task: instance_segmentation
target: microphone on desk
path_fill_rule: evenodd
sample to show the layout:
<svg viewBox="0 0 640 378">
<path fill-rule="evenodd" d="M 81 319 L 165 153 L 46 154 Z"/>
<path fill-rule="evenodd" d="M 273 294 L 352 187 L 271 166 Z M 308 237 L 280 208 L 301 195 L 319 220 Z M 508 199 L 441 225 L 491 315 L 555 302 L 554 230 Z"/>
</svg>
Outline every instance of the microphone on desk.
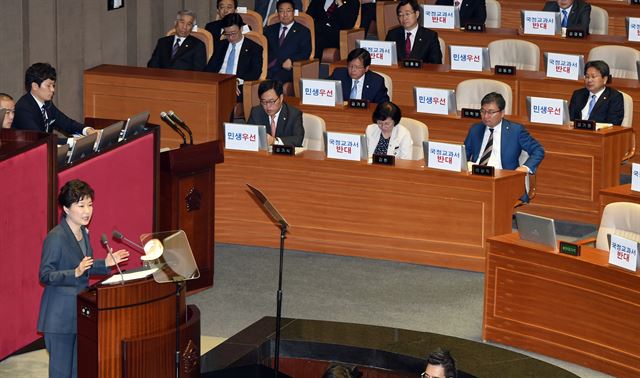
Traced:
<svg viewBox="0 0 640 378">
<path fill-rule="evenodd" d="M 181 136 L 183 140 L 183 144 L 186 145 L 187 143 L 186 137 L 184 133 L 182 131 L 170 117 L 168 117 L 167 113 L 163 111 L 160 114 L 161 119 L 168 125 L 177 133 Z"/>
<path fill-rule="evenodd" d="M 190 144 L 193 145 L 193 137 L 192 132 L 189 127 L 173 110 L 169 110 L 168 115 L 168 116 L 185 130 L 186 130 L 189 135 L 190 140 Z"/>
<path fill-rule="evenodd" d="M 119 265 L 115 259 L 112 253 L 112 248 L 109 246 L 107 238 L 105 234 L 103 233 L 101 237 L 101 241 L 102 245 L 106 248 L 109 255 L 112 259 L 121 277 L 121 284 L 124 284 L 124 277 Z"/>
<path fill-rule="evenodd" d="M 122 233 L 117 230 L 113 230 L 112 233 L 113 238 L 119 241 L 123 242 L 136 249 L 137 249 L 136 252 L 145 256 L 144 249 L 141 245 L 137 244 L 125 237 Z"/>
</svg>

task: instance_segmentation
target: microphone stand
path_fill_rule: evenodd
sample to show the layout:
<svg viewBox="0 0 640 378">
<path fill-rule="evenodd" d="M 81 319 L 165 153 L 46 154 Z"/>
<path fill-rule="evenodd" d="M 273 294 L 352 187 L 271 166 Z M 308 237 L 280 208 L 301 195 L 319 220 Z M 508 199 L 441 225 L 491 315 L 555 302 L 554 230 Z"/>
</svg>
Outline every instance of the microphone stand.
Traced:
<svg viewBox="0 0 640 378">
<path fill-rule="evenodd" d="M 122 272 L 117 261 L 115 259 L 112 253 L 112 249 L 109 245 L 107 240 L 106 235 L 103 234 L 101 239 L 102 243 L 105 247 L 107 250 L 108 254 L 112 259 L 121 277 L 121 284 L 124 285 L 125 280 Z"/>
</svg>

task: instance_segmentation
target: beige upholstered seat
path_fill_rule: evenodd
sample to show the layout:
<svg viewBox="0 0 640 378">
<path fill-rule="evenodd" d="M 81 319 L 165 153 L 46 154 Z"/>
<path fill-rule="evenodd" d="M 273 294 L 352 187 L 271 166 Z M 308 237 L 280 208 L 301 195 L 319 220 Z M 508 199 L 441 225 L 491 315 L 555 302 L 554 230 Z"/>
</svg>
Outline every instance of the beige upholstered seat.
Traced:
<svg viewBox="0 0 640 378">
<path fill-rule="evenodd" d="M 603 8 L 591 4 L 590 22 L 589 27 L 589 34 L 608 35 L 608 26 L 609 16 L 607 11 Z"/>
<path fill-rule="evenodd" d="M 446 43 L 442 37 L 438 37 L 440 49 L 441 49 L 442 60 L 442 64 L 448 64 L 449 61 L 446 48 Z"/>
<path fill-rule="evenodd" d="M 636 63 L 640 58 L 640 51 L 630 47 L 618 45 L 610 45 L 608 46 L 599 46 L 591 49 L 588 56 L 588 61 L 599 60 L 605 61 L 609 66 L 612 77 L 617 78 L 638 79 L 638 76 Z"/>
<path fill-rule="evenodd" d="M 393 82 L 390 76 L 382 72 L 374 71 L 372 71 L 383 77 L 385 85 L 388 91 L 388 95 L 391 102 L 393 99 Z"/>
<path fill-rule="evenodd" d="M 525 70 L 538 71 L 540 66 L 540 50 L 537 45 L 529 41 L 514 39 L 504 39 L 491 42 L 488 46 L 490 57 L 491 67 L 498 65 L 514 66 L 520 70 Z"/>
<path fill-rule="evenodd" d="M 312 17 L 307 14 L 303 12 L 299 12 L 298 15 L 294 16 L 294 20 L 304 26 L 310 30 L 311 38 L 311 51 L 309 59 L 313 59 L 315 52 L 315 36 L 314 29 L 315 31 L 314 21 Z M 269 16 L 267 25 L 271 25 L 279 22 L 278 14 L 275 13 Z"/>
<path fill-rule="evenodd" d="M 489 79 L 469 79 L 459 83 L 456 89 L 456 96 L 457 110 L 464 108 L 480 109 L 480 104 L 483 97 L 490 92 L 496 92 L 502 94 L 506 102 L 505 109 L 505 114 L 509 115 L 512 114 L 512 90 L 509 85 L 500 81 Z"/>
<path fill-rule="evenodd" d="M 633 100 L 631 96 L 621 91 L 619 92 L 623 95 L 624 105 L 624 115 L 621 126 L 628 127 L 632 127 L 633 117 Z"/>
<path fill-rule="evenodd" d="M 318 116 L 306 113 L 303 113 L 303 125 L 305 133 L 302 145 L 303 149 L 318 151 L 324 151 L 324 139 L 323 134 L 326 130 L 326 125 L 324 120 Z"/>
<path fill-rule="evenodd" d="M 596 239 L 596 248 L 604 250 L 609 250 L 607 236 L 609 234 L 615 234 L 633 240 L 640 241 L 640 204 L 625 202 L 614 202 L 606 206 L 603 212 L 600 225 Z"/>
<path fill-rule="evenodd" d="M 261 34 L 263 34 L 263 21 L 262 16 L 258 13 L 252 10 L 247 9 L 245 13 L 239 13 L 243 20 L 243 22 L 251 28 L 251 31 Z"/>
<path fill-rule="evenodd" d="M 487 15 L 485 23 L 485 27 L 490 28 L 501 28 L 501 7 L 500 3 L 496 0 L 486 0 L 486 13 Z"/>
<path fill-rule="evenodd" d="M 412 152 L 412 160 L 419 160 L 424 158 L 423 152 L 422 141 L 428 141 L 428 127 L 423 122 L 416 120 L 412 118 L 402 117 L 400 121 L 400 124 L 407 128 L 410 132 L 413 143 Z"/>
</svg>

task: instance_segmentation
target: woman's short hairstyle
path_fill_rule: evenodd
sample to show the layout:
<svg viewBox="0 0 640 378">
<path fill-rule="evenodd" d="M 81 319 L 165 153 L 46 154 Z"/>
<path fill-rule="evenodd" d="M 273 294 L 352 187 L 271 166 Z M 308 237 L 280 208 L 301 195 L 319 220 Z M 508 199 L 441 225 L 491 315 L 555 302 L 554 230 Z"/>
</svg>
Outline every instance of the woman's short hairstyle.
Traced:
<svg viewBox="0 0 640 378">
<path fill-rule="evenodd" d="M 363 48 L 355 48 L 349 53 L 347 58 L 347 62 L 350 62 L 356 59 L 360 59 L 362 61 L 363 65 L 365 68 L 371 65 L 371 56 L 368 50 L 367 50 Z"/>
<path fill-rule="evenodd" d="M 74 179 L 67 182 L 61 189 L 58 197 L 58 201 L 61 206 L 68 208 L 74 203 L 76 203 L 83 199 L 83 198 L 88 197 L 93 200 L 94 196 L 94 190 L 85 182 L 78 179 Z"/>
<path fill-rule="evenodd" d="M 400 108 L 395 104 L 391 102 L 383 102 L 378 104 L 372 115 L 372 120 L 375 124 L 378 121 L 383 121 L 390 117 L 394 122 L 394 126 L 399 123 L 402 116 Z"/>
<path fill-rule="evenodd" d="M 598 71 L 599 71 L 602 77 L 607 77 L 607 81 L 604 83 L 607 84 L 611 83 L 612 79 L 611 75 L 610 74 L 610 69 L 608 65 L 605 61 L 600 60 L 596 60 L 594 61 L 590 61 L 585 64 L 584 71 L 584 75 L 588 74 L 587 73 L 587 70 L 592 67 Z"/>
</svg>

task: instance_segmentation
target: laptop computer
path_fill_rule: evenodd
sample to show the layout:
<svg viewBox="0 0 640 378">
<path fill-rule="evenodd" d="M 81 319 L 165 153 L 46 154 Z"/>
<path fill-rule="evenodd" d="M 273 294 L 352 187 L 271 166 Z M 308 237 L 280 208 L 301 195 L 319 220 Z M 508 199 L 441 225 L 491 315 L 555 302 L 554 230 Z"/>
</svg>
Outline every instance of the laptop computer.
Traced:
<svg viewBox="0 0 640 378">
<path fill-rule="evenodd" d="M 521 212 L 516 212 L 516 221 L 519 234 L 521 240 L 525 240 L 544 245 L 553 248 L 554 251 L 557 251 L 557 244 L 555 228 L 555 224 L 553 219 Z"/>
<path fill-rule="evenodd" d="M 69 164 L 88 156 L 94 153 L 94 147 L 98 134 L 94 133 L 87 136 L 77 139 L 72 147 L 68 162 Z"/>
<path fill-rule="evenodd" d="M 121 140 L 125 140 L 132 136 L 134 136 L 143 131 L 146 124 L 151 114 L 147 111 L 132 115 L 126 122 Z"/>
<path fill-rule="evenodd" d="M 119 121 L 99 131 L 100 133 L 97 143 L 95 147 L 95 151 L 101 151 L 112 145 L 117 143 L 121 132 L 124 126 L 124 121 Z"/>
</svg>

